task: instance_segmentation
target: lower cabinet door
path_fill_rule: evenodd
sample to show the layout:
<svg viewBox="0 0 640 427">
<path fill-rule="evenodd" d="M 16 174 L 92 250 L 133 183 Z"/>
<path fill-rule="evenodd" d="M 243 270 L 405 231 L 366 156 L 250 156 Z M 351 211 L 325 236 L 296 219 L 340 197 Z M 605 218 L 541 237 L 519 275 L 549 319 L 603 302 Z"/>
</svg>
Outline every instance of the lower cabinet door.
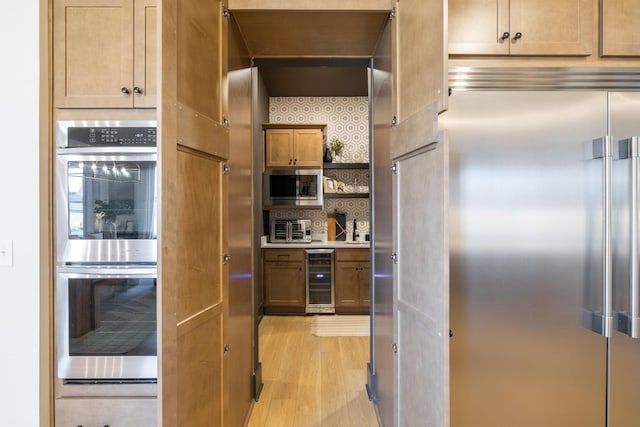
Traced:
<svg viewBox="0 0 640 427">
<path fill-rule="evenodd" d="M 62 398 L 55 401 L 55 427 L 158 427 L 158 422 L 157 414 L 158 408 L 157 398 Z"/>
</svg>

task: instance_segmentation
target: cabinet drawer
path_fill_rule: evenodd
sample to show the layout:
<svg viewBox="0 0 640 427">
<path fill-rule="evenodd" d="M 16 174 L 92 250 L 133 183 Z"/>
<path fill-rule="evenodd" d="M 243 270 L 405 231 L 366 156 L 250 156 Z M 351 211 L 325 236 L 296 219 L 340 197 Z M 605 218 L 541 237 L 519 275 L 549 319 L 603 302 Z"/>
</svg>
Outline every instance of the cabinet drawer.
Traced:
<svg viewBox="0 0 640 427">
<path fill-rule="evenodd" d="M 143 427 L 157 427 L 157 399 L 153 398 L 65 398 L 55 400 L 55 427 L 75 427 L 79 426 L 88 427 L 104 426 L 117 427 L 126 427 L 130 426 Z"/>
<path fill-rule="evenodd" d="M 304 261 L 304 251 L 301 249 L 269 249 L 264 251 L 264 260 L 266 261 L 285 262 Z"/>
<path fill-rule="evenodd" d="M 369 261 L 369 249 L 336 249 L 336 261 Z"/>
</svg>

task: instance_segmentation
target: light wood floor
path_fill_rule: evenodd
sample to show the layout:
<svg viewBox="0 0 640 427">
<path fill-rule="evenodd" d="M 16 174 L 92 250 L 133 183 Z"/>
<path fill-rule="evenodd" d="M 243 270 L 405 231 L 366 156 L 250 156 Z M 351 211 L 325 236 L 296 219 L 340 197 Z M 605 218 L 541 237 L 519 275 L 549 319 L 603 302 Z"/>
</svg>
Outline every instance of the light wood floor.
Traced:
<svg viewBox="0 0 640 427">
<path fill-rule="evenodd" d="M 259 402 L 255 403 L 247 427 L 374 427 L 378 426 L 373 404 L 369 402 L 365 388 L 366 380 L 366 365 L 369 359 L 369 337 L 316 337 L 311 334 L 312 316 L 265 316 L 260 325 L 260 354 L 264 386 Z"/>
</svg>

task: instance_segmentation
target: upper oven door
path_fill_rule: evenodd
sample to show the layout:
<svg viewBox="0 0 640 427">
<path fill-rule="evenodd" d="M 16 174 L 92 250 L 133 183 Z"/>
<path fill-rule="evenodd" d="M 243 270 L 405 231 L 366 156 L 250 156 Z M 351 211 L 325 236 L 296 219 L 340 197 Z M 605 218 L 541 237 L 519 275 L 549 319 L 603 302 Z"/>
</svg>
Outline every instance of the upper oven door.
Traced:
<svg viewBox="0 0 640 427">
<path fill-rule="evenodd" d="M 56 257 L 58 264 L 84 264 L 157 263 L 157 162 L 156 121 L 57 121 L 56 126 L 56 170 L 55 213 Z"/>
<path fill-rule="evenodd" d="M 155 263 L 157 259 L 157 159 L 156 153 L 104 154 L 92 154 L 70 149 L 58 150 L 56 166 L 56 196 L 55 201 L 56 223 L 56 256 L 59 264 Z"/>
</svg>

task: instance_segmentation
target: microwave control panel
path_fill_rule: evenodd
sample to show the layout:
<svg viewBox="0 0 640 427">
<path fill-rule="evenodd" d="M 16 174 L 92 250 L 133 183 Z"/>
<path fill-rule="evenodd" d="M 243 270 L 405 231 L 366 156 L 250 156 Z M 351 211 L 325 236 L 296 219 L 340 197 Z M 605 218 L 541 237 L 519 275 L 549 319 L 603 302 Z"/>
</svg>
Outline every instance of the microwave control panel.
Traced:
<svg viewBox="0 0 640 427">
<path fill-rule="evenodd" d="M 107 147 L 120 146 L 143 147 L 156 147 L 156 127 L 68 127 L 68 134 L 67 147 Z"/>
</svg>

